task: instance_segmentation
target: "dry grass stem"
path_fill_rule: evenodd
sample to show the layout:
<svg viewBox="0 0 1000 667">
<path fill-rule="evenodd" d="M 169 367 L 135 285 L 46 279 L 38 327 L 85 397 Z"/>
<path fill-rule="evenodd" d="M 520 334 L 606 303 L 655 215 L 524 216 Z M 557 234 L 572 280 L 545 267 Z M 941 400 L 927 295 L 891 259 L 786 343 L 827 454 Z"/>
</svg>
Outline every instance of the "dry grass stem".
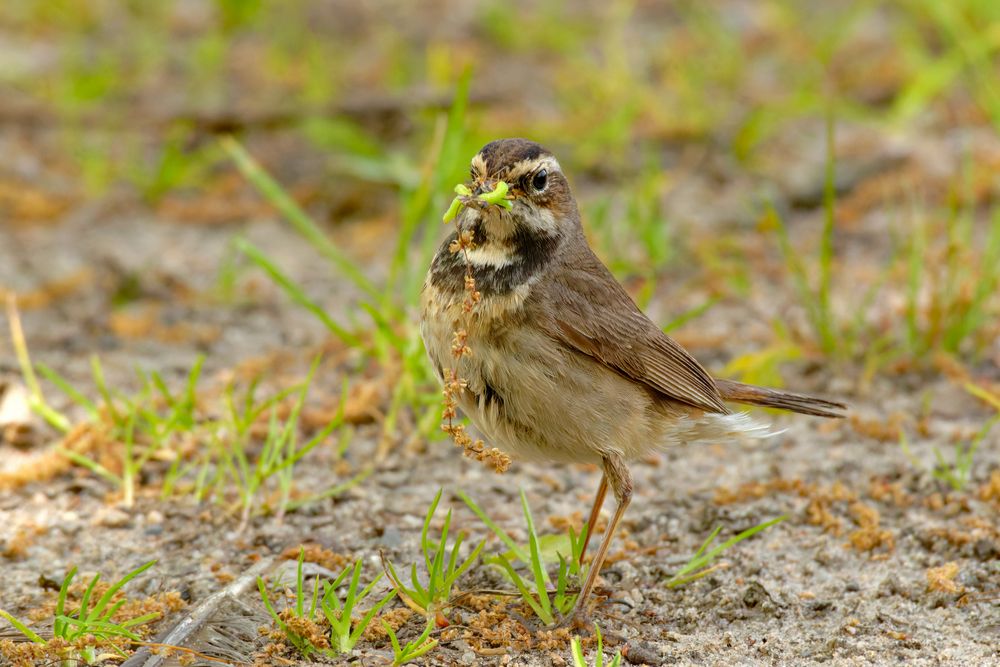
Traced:
<svg viewBox="0 0 1000 667">
<path fill-rule="evenodd" d="M 443 398 L 442 428 L 451 438 L 456 445 L 462 447 L 465 455 L 485 464 L 498 473 L 504 473 L 509 467 L 511 460 L 508 455 L 496 448 L 487 447 L 481 439 L 473 439 L 466 431 L 465 425 L 455 423 L 458 409 L 458 397 L 467 387 L 467 381 L 459 376 L 458 368 L 461 358 L 474 353 L 467 343 L 473 313 L 482 298 L 482 294 L 478 291 L 468 254 L 475 246 L 472 232 L 459 228 L 457 238 L 448 246 L 451 253 L 461 252 L 465 261 L 466 271 L 464 285 L 465 297 L 463 301 L 462 318 L 454 334 L 452 348 L 453 366 L 445 371 Z"/>
</svg>

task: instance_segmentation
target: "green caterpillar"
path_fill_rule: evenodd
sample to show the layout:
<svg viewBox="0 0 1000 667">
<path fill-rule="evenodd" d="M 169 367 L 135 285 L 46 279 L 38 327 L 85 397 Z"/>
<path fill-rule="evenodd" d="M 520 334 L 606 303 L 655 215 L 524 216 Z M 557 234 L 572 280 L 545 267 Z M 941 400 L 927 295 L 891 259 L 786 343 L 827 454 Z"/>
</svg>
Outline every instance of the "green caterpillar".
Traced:
<svg viewBox="0 0 1000 667">
<path fill-rule="evenodd" d="M 503 181 L 499 181 L 492 191 L 478 195 L 476 199 L 484 202 L 489 205 L 499 205 L 508 209 L 512 209 L 512 204 L 506 197 L 510 187 Z M 443 221 L 447 223 L 454 219 L 463 205 L 467 205 L 467 199 L 472 196 L 472 192 L 468 187 L 463 184 L 457 184 L 454 189 L 457 196 L 452 200 L 451 204 L 443 217 Z"/>
</svg>

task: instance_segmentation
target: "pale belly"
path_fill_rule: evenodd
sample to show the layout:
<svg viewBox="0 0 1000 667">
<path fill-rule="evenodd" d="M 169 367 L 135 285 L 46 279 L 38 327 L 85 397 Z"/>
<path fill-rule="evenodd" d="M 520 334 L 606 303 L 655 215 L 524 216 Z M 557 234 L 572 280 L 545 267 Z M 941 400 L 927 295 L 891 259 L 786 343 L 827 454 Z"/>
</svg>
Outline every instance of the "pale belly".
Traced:
<svg viewBox="0 0 1000 667">
<path fill-rule="evenodd" d="M 458 361 L 458 373 L 469 383 L 458 404 L 490 445 L 523 459 L 597 463 L 610 452 L 631 460 L 663 447 L 699 438 L 704 427 L 717 421 L 716 417 L 656 397 L 643 387 L 585 355 L 561 345 L 513 313 L 495 313 L 500 319 L 482 317 L 469 330 L 468 345 L 472 352 Z M 446 372 L 456 364 L 451 349 L 461 305 L 440 309 L 440 300 L 432 298 L 427 287 L 423 299 L 422 333 L 432 364 Z"/>
</svg>

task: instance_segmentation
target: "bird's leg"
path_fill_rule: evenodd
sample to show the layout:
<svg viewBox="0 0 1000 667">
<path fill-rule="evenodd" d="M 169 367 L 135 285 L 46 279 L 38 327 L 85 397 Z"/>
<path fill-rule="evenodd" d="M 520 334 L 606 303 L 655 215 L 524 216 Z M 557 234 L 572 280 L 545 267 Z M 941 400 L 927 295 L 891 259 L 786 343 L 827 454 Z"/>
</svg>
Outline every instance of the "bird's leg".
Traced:
<svg viewBox="0 0 1000 667">
<path fill-rule="evenodd" d="M 582 567 L 587 550 L 591 538 L 595 529 L 596 523 L 604 502 L 608 485 L 607 480 L 607 474 L 602 472 L 601 480 L 588 518 L 584 540 L 579 563 Z"/>
<path fill-rule="evenodd" d="M 615 512 L 605 531 L 597 553 L 591 563 L 588 575 L 579 594 L 573 612 L 574 616 L 584 610 L 588 598 L 594 586 L 605 559 L 617 526 L 630 502 L 632 494 L 632 477 L 622 458 L 614 454 L 608 454 L 603 459 L 604 476 L 602 486 L 608 485 L 614 494 L 617 504 Z"/>
</svg>

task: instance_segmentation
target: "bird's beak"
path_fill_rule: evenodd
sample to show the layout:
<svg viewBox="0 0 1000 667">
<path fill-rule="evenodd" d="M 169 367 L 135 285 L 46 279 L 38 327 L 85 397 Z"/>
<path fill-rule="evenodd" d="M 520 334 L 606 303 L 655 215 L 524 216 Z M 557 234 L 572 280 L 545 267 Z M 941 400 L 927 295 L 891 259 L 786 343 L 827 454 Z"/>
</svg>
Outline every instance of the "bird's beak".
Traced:
<svg viewBox="0 0 1000 667">
<path fill-rule="evenodd" d="M 485 193 L 490 192 L 495 188 L 496 182 L 495 180 L 486 178 L 488 179 L 477 179 L 473 184 L 472 191 L 474 196 L 478 196 Z"/>
</svg>

